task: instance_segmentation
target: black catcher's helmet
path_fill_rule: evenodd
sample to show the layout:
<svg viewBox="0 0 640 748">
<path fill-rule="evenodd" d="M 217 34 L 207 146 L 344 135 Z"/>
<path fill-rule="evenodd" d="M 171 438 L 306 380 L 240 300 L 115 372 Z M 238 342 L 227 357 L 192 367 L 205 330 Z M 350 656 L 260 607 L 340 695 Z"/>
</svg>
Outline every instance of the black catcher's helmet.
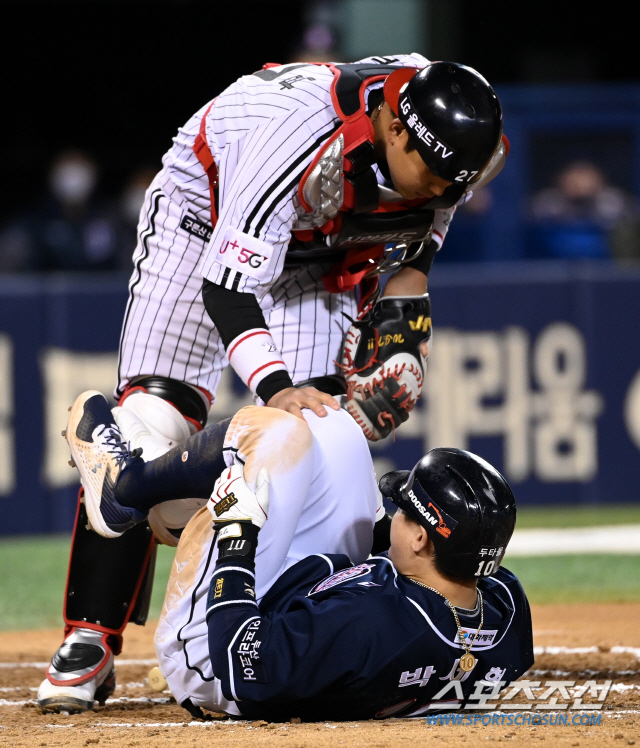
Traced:
<svg viewBox="0 0 640 748">
<path fill-rule="evenodd" d="M 433 174 L 453 183 L 466 184 L 478 179 L 501 143 L 502 133 L 502 109 L 496 93 L 486 80 L 472 68 L 454 62 L 433 62 L 418 72 L 408 68 L 396 71 L 387 78 L 384 89 L 385 99 L 407 129 L 420 155 Z"/>
<path fill-rule="evenodd" d="M 516 518 L 516 503 L 510 488 L 503 476 L 483 459 L 467 451 L 451 448 L 437 448 L 428 452 L 411 471 L 394 471 L 383 476 L 379 483 L 382 494 L 425 528 L 434 544 L 438 568 L 448 575 L 468 579 L 491 576 L 497 572 L 514 529 Z"/>
</svg>

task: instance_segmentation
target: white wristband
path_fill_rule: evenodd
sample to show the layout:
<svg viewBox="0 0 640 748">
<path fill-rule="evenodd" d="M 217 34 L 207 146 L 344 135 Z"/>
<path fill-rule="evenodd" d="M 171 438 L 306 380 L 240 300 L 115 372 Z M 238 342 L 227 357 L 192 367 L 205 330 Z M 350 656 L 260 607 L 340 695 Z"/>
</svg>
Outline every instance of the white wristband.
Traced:
<svg viewBox="0 0 640 748">
<path fill-rule="evenodd" d="M 227 356 L 231 365 L 238 375 L 251 391 L 255 394 L 259 383 L 267 376 L 276 371 L 287 371 L 287 368 L 277 348 L 269 331 L 260 327 L 243 332 L 229 343 Z"/>
</svg>

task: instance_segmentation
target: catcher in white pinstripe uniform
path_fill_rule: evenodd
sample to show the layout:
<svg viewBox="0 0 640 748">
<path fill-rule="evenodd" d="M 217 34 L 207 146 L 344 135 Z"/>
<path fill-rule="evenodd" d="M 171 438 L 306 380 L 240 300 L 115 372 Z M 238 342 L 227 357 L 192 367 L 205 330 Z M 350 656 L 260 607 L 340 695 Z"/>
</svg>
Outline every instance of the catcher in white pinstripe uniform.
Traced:
<svg viewBox="0 0 640 748">
<path fill-rule="evenodd" d="M 326 416 L 326 407 L 339 409 L 335 395 L 346 395 L 346 407 L 371 440 L 381 439 L 407 419 L 422 389 L 432 328 L 426 277 L 457 205 L 501 170 L 508 149 L 499 101 L 492 88 L 475 70 L 453 63 L 431 63 L 416 54 L 363 60 L 359 63 L 270 65 L 238 80 L 181 127 L 145 199 L 120 347 L 116 419 L 124 436 L 152 460 L 203 427 L 224 367 L 230 364 L 260 402 L 300 416 L 302 407 Z M 65 608 L 66 636 L 38 693 L 42 708 L 83 710 L 104 699 L 114 687 L 113 654 L 120 652 L 122 631 L 128 621 L 144 623 L 152 579 L 153 537 L 173 545 L 200 502 L 155 507 L 146 523 L 104 547 L 88 528 L 81 503 L 73 543 Z M 397 269 L 378 298 L 378 273 Z"/>
</svg>

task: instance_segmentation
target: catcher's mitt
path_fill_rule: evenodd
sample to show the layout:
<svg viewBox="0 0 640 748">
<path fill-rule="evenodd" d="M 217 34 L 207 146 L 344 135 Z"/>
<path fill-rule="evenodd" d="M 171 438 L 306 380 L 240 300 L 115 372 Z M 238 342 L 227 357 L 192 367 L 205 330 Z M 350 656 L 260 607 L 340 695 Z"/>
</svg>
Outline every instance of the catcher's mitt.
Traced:
<svg viewBox="0 0 640 748">
<path fill-rule="evenodd" d="M 361 427 L 369 440 L 376 441 L 384 438 L 408 418 L 422 389 L 431 335 L 431 315 L 429 294 L 416 297 L 383 297 L 359 320 L 353 322 L 346 335 L 341 364 L 347 384 L 347 409 Z"/>
</svg>

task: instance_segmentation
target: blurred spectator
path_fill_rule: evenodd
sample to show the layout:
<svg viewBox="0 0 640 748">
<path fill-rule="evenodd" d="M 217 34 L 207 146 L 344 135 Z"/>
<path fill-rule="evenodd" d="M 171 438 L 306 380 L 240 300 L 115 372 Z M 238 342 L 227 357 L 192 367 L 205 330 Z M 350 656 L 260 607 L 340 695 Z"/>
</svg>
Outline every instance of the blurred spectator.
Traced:
<svg viewBox="0 0 640 748">
<path fill-rule="evenodd" d="M 542 190 L 533 196 L 531 203 L 531 215 L 533 223 L 529 238 L 531 255 L 537 257 L 580 258 L 601 259 L 613 256 L 612 237 L 624 224 L 634 220 L 636 206 L 633 197 L 621 189 L 608 184 L 602 171 L 593 162 L 582 160 L 570 163 L 559 173 L 556 186 Z"/>
<path fill-rule="evenodd" d="M 335 62 L 340 60 L 340 55 L 337 50 L 338 46 L 338 31 L 342 15 L 339 0 L 314 0 L 306 4 L 304 15 L 304 30 L 300 44 L 284 62 Z"/>
<path fill-rule="evenodd" d="M 13 272 L 28 270 L 91 270 L 116 269 L 118 261 L 118 217 L 110 207 L 95 195 L 98 173 L 97 164 L 80 151 L 69 151 L 60 155 L 53 164 L 48 177 L 48 189 L 39 205 L 5 229 L 0 236 L 0 271 Z"/>
<path fill-rule="evenodd" d="M 137 225 L 147 189 L 158 171 L 148 167 L 142 167 L 134 172 L 126 184 L 119 200 L 120 236 L 118 251 L 118 267 L 121 269 L 132 270 L 132 258 L 137 241 Z"/>
</svg>

